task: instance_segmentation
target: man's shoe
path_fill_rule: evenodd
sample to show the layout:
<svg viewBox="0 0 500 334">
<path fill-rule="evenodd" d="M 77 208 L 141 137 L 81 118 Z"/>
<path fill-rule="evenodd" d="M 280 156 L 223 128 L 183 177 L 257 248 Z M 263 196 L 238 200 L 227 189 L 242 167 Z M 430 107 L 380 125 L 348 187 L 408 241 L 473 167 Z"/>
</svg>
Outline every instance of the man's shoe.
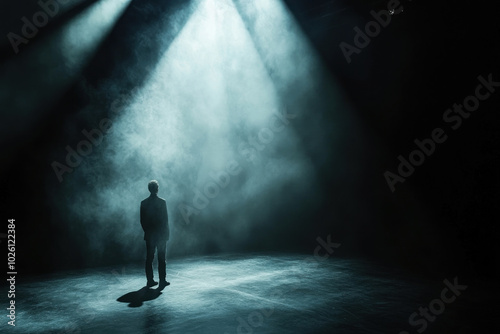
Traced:
<svg viewBox="0 0 500 334">
<path fill-rule="evenodd" d="M 170 285 L 170 282 L 164 281 L 160 281 L 160 283 L 158 289 L 162 289 L 167 286 Z"/>
<path fill-rule="evenodd" d="M 153 280 L 152 281 L 148 281 L 147 283 L 147 287 L 152 287 L 157 285 L 159 283 Z"/>
</svg>

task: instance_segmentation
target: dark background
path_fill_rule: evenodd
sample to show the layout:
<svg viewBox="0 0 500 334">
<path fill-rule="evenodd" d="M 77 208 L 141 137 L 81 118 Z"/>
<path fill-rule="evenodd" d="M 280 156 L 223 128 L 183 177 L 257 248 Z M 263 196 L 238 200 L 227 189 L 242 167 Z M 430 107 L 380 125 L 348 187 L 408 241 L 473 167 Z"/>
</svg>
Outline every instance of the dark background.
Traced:
<svg viewBox="0 0 500 334">
<path fill-rule="evenodd" d="M 355 1 L 285 0 L 286 4 L 332 74 L 342 86 L 346 99 L 351 103 L 366 137 L 335 136 L 328 129 L 336 117 L 330 108 L 320 108 L 315 123 L 294 125 L 322 183 L 310 193 L 301 193 L 281 204 L 279 191 L 269 201 L 276 203 L 264 218 L 270 224 L 257 226 L 239 242 L 224 251 L 239 252 L 292 252 L 313 253 L 318 235 L 343 244 L 336 255 L 370 259 L 394 265 L 415 274 L 442 276 L 448 274 L 465 273 L 482 277 L 498 277 L 498 236 L 499 167 L 500 163 L 498 111 L 499 92 L 495 93 L 455 131 L 447 130 L 448 140 L 437 147 L 436 152 L 391 194 L 383 175 L 386 170 L 396 171 L 400 154 L 406 157 L 415 149 L 414 139 L 428 138 L 433 128 L 444 127 L 442 117 L 445 110 L 474 92 L 479 74 L 486 78 L 491 73 L 495 81 L 500 81 L 498 36 L 500 25 L 498 20 L 499 10 L 471 3 L 403 1 L 404 12 L 392 17 L 392 21 L 359 55 L 353 54 L 351 65 L 347 63 L 339 47 L 342 41 L 352 44 L 355 26 L 363 27 L 371 19 L 370 10 L 385 9 L 385 1 Z M 17 67 L 16 83 L 2 78 L 1 88 L 7 94 L 2 95 L 1 216 L 4 223 L 1 231 L 5 233 L 8 218 L 16 218 L 18 273 L 52 272 L 63 269 L 122 263 L 138 259 L 110 238 L 105 256 L 94 260 L 86 241 L 65 217 L 65 210 L 48 195 L 58 191 L 50 164 L 56 157 L 54 148 L 78 142 L 79 136 L 63 130 L 64 124 L 75 119 L 75 128 L 81 129 L 94 123 L 106 113 L 77 118 L 73 115 L 86 104 L 87 99 L 76 77 L 70 80 L 59 99 L 37 103 L 35 109 L 44 115 L 27 134 L 24 127 L 31 115 L 21 113 L 17 108 L 26 91 L 42 89 L 35 79 L 53 75 L 54 68 L 24 68 L 30 60 L 14 55 L 6 38 L 2 38 L 0 74 Z M 180 1 L 133 1 L 109 37 L 80 74 L 97 87 L 105 80 L 119 80 L 118 73 L 129 55 L 131 37 L 166 13 L 173 13 L 184 4 Z M 122 89 L 126 92 L 141 84 L 169 41 L 162 40 L 155 44 L 145 45 L 142 51 L 144 66 L 138 66 L 134 83 L 124 81 Z M 35 1 L 2 2 L 1 18 L 3 35 L 20 25 L 16 19 L 37 6 Z M 35 47 L 62 24 L 95 1 L 84 1 L 71 11 L 51 22 L 23 52 Z M 206 235 L 207 243 L 195 251 L 179 254 L 173 249 L 170 256 L 216 253 L 222 250 L 210 242 L 211 236 L 201 229 L 197 232 Z M 342 161 L 329 153 L 334 146 L 344 148 Z M 345 164 L 340 178 L 332 166 Z M 317 133 L 307 130 L 312 126 L 323 127 Z M 142 10 L 148 5 L 154 5 L 155 11 Z M 307 204 L 310 197 L 315 197 L 315 205 Z M 93 186 L 81 183 L 82 188 Z M 52 50 L 55 58 L 59 50 Z"/>
</svg>

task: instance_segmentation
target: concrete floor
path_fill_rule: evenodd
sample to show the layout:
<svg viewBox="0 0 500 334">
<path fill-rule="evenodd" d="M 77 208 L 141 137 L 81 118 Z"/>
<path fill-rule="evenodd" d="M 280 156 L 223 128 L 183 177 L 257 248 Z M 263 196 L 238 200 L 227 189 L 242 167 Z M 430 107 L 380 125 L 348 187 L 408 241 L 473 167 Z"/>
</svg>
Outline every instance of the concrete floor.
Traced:
<svg viewBox="0 0 500 334">
<path fill-rule="evenodd" d="M 365 262 L 333 258 L 318 263 L 312 256 L 283 255 L 277 256 L 229 256 L 225 255 L 172 260 L 167 262 L 167 280 L 172 283 L 162 291 L 144 288 L 145 278 L 142 266 L 136 265 L 68 272 L 33 278 L 19 276 L 17 284 L 16 305 L 16 328 L 7 325 L 5 318 L 0 327 L 2 333 L 216 333 L 224 334 L 243 333 L 398 333 L 405 331 L 416 334 L 420 326 L 410 326 L 408 320 L 411 314 L 440 296 L 441 290 L 445 287 L 442 281 L 426 281 L 400 275 L 396 270 L 372 265 Z M 424 333 L 498 333 L 495 317 L 500 315 L 497 302 L 486 287 L 478 290 L 470 287 L 427 326 Z"/>
</svg>

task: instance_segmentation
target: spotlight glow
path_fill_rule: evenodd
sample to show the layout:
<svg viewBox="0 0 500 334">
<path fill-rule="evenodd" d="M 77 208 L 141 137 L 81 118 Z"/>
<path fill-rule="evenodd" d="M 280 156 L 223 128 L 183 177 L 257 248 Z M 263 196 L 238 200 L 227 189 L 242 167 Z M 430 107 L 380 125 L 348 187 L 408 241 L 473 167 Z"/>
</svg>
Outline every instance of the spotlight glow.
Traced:
<svg viewBox="0 0 500 334">
<path fill-rule="evenodd" d="M 92 53 L 93 54 L 100 44 L 109 33 L 119 17 L 121 17 L 131 0 L 102 0 L 94 4 L 89 8 L 77 16 L 61 33 L 61 48 L 63 52 L 66 66 L 71 71 L 83 65 Z"/>
<path fill-rule="evenodd" d="M 11 106 L 11 112 L 6 113 L 4 125 L 16 124 L 14 126 L 3 126 L 0 130 L 1 136 L 17 138 L 26 138 L 32 135 L 32 130 L 45 115 L 44 111 L 49 110 L 53 103 L 58 100 L 79 75 L 84 67 L 108 34 L 131 0 L 101 0 L 92 5 L 66 24 L 60 29 L 46 36 L 37 35 L 30 45 L 2 68 L 3 73 L 0 83 L 4 89 L 0 89 L 0 104 Z M 62 16 L 66 14 L 68 7 L 61 6 L 57 15 Z"/>
<path fill-rule="evenodd" d="M 317 76 L 320 63 L 279 1 L 259 1 L 257 7 L 239 7 L 229 0 L 203 0 L 163 56 L 149 79 L 113 122 L 113 130 L 93 159 L 75 171 L 96 186 L 90 193 L 82 193 L 72 205 L 80 221 L 106 225 L 105 230 L 122 234 L 116 239 L 129 246 L 131 237 L 140 235 L 137 220 L 139 201 L 148 195 L 146 185 L 151 178 L 160 182 L 160 196 L 166 198 L 173 230 L 171 241 L 176 243 L 172 248 L 179 252 L 198 250 L 206 243 L 215 244 L 218 250 L 229 250 L 246 238 L 256 225 L 269 223 L 269 216 L 281 207 L 285 210 L 295 196 L 312 191 L 317 185 L 314 169 L 295 130 L 308 115 L 309 101 L 316 98 Z M 230 162 L 235 162 L 242 171 L 226 185 L 220 187 L 214 196 L 206 195 L 208 204 L 201 206 L 196 204 L 196 198 Z M 184 229 L 185 222 L 179 208 L 183 205 L 193 208 L 193 220 L 197 230 Z M 253 10 L 260 20 L 251 30 L 239 14 L 240 9 Z M 98 246 L 103 237 L 94 230 L 88 236 Z M 110 172 L 114 175 L 106 182 L 101 182 Z M 96 213 L 95 204 L 104 209 Z M 288 120 L 284 115 L 291 113 L 293 108 L 293 114 Z M 308 201 L 314 205 L 314 198 Z"/>
</svg>

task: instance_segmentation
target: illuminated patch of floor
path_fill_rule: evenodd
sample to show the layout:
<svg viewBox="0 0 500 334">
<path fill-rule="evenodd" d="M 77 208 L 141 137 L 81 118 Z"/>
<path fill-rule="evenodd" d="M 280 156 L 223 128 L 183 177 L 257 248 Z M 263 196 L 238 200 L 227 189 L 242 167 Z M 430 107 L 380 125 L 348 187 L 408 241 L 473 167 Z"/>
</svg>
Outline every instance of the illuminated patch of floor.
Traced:
<svg viewBox="0 0 500 334">
<path fill-rule="evenodd" d="M 379 267 L 364 262 L 333 258 L 320 262 L 310 261 L 314 256 L 283 255 L 279 256 L 232 256 L 226 255 L 168 260 L 167 279 L 172 283 L 162 291 L 144 288 L 145 278 L 142 266 L 136 265 L 75 271 L 34 278 L 26 278 L 18 283 L 16 301 L 16 328 L 22 332 L 43 333 L 292 333 L 396 333 L 410 329 L 407 318 L 420 307 L 439 297 L 441 282 L 427 282 L 399 275 L 397 270 Z M 460 301 L 446 310 L 435 323 L 429 324 L 429 334 L 447 327 L 462 319 L 457 312 L 467 310 Z"/>
</svg>

